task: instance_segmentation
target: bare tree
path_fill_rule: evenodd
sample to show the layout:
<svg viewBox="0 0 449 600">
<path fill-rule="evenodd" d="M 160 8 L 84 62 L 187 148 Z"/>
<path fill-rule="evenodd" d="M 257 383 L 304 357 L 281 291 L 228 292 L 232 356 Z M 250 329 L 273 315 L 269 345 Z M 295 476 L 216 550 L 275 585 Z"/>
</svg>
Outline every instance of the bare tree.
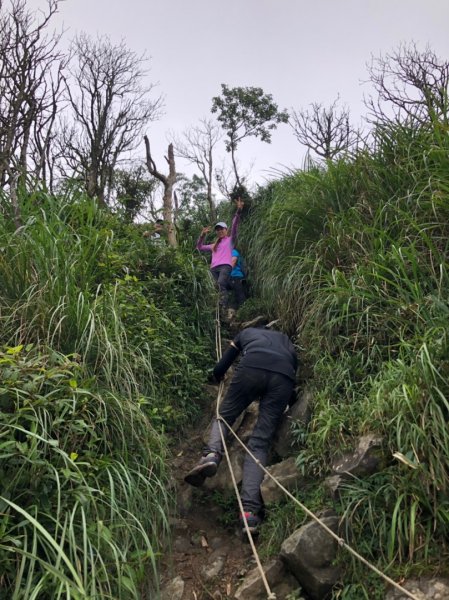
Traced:
<svg viewBox="0 0 449 600">
<path fill-rule="evenodd" d="M 221 128 L 211 120 L 205 118 L 200 120 L 200 124 L 187 130 L 182 134 L 182 138 L 175 141 L 175 153 L 179 156 L 187 160 L 192 164 L 197 166 L 207 187 L 207 198 L 209 206 L 210 219 L 213 223 L 216 219 L 216 209 L 212 191 L 214 175 L 214 164 L 213 155 L 214 149 L 217 143 L 222 137 Z"/>
<path fill-rule="evenodd" d="M 35 181 L 40 181 L 52 191 L 54 190 L 54 175 L 55 153 L 53 149 L 56 147 L 57 130 L 55 126 L 57 116 L 62 104 L 61 99 L 63 92 L 63 71 L 66 65 L 66 60 L 63 58 L 55 68 L 55 72 L 50 74 L 47 81 L 49 93 L 49 101 L 45 111 L 40 113 L 35 120 L 31 140 L 30 138 L 31 157 L 33 161 L 33 173 Z"/>
<path fill-rule="evenodd" d="M 449 61 L 439 59 L 433 51 L 427 46 L 423 52 L 419 50 L 414 42 L 407 45 L 400 45 L 394 52 L 373 59 L 368 68 L 370 79 L 378 95 L 375 101 L 372 97 L 365 101 L 370 110 L 372 120 L 379 122 L 391 119 L 391 110 L 395 120 L 399 122 L 405 121 L 423 124 L 428 122 L 432 119 L 436 119 L 447 125 L 449 104 L 448 95 L 449 73 Z"/>
<path fill-rule="evenodd" d="M 327 108 L 320 103 L 312 103 L 310 110 L 292 110 L 290 124 L 298 141 L 324 159 L 331 160 L 343 152 L 347 151 L 356 144 L 359 136 L 357 131 L 350 124 L 349 110 L 345 107 L 338 109 L 338 98 Z"/>
<path fill-rule="evenodd" d="M 177 176 L 176 170 L 173 144 L 169 143 L 167 156 L 165 158 L 169 166 L 169 172 L 166 176 L 158 170 L 151 153 L 150 143 L 148 138 L 145 134 L 144 138 L 146 150 L 146 164 L 150 174 L 161 182 L 164 188 L 163 197 L 163 216 L 167 231 L 167 237 L 169 245 L 173 247 L 177 246 L 176 230 L 174 224 L 173 189 Z"/>
<path fill-rule="evenodd" d="M 25 0 L 10 0 L 8 6 L 0 0 L 0 187 L 11 186 L 12 182 L 24 183 L 31 166 L 36 178 L 45 178 L 45 164 L 49 142 L 61 92 L 61 73 L 64 63 L 64 56 L 58 49 L 60 34 L 46 35 L 50 20 L 58 9 L 58 0 L 48 0 L 46 10 L 40 13 L 40 21 L 34 14 L 27 10 Z"/>
<path fill-rule="evenodd" d="M 219 165 L 215 168 L 214 173 L 215 180 L 218 188 L 222 195 L 226 198 L 230 198 L 233 188 L 235 184 L 235 173 L 234 169 L 226 164 L 224 159 L 222 159 Z M 241 179 L 246 180 L 242 176 Z"/>
<path fill-rule="evenodd" d="M 246 189 L 244 183 L 236 184 L 235 173 L 233 166 L 228 164 L 225 158 L 222 158 L 218 165 L 214 170 L 214 177 L 218 189 L 225 198 L 233 198 L 237 192 L 237 195 L 241 190 Z M 236 164 L 240 174 L 240 181 L 245 182 L 249 180 L 254 165 L 253 161 L 249 162 L 244 171 L 240 166 L 238 161 L 236 159 L 235 164 Z"/>
<path fill-rule="evenodd" d="M 150 94 L 154 85 L 144 86 L 143 81 L 147 73 L 145 67 L 146 57 L 137 55 L 127 47 L 123 41 L 115 46 L 106 36 L 93 39 L 83 34 L 74 40 L 73 51 L 76 63 L 71 70 L 71 80 L 67 82 L 67 92 L 73 120 L 72 126 L 63 125 L 60 143 L 62 144 L 67 162 L 75 176 L 81 176 L 85 182 L 87 192 L 90 197 L 97 199 L 100 205 L 106 204 L 106 193 L 112 181 L 114 169 L 125 152 L 131 152 L 136 146 L 145 126 L 157 117 L 161 102 L 159 98 L 152 100 Z"/>
</svg>

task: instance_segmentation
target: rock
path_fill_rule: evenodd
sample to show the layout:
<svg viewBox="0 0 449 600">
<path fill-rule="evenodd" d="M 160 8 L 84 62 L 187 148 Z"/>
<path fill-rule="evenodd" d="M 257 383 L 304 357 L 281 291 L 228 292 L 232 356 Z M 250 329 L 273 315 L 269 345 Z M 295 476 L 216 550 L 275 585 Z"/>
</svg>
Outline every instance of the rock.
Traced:
<svg viewBox="0 0 449 600">
<path fill-rule="evenodd" d="M 379 470 L 384 458 L 382 450 L 382 438 L 378 437 L 373 434 L 368 434 L 359 438 L 357 447 L 354 451 L 346 453 L 334 459 L 332 466 L 333 473 L 341 475 L 348 474 L 358 477 L 369 475 Z"/>
<path fill-rule="evenodd" d="M 246 410 L 243 414 L 240 422 L 238 428 L 234 429 L 243 443 L 247 444 L 248 441 L 256 424 L 258 418 L 259 412 L 259 402 L 253 402 Z"/>
<path fill-rule="evenodd" d="M 179 513 L 182 517 L 186 516 L 192 506 L 193 500 L 193 487 L 187 484 L 185 484 L 178 487 L 177 494 L 177 509 Z"/>
<path fill-rule="evenodd" d="M 239 325 L 241 329 L 245 329 L 251 327 L 256 327 L 266 323 L 268 321 L 267 317 L 263 315 L 260 315 L 247 322 L 243 322 Z"/>
<path fill-rule="evenodd" d="M 273 449 L 277 455 L 283 458 L 291 455 L 295 450 L 299 449 L 300 445 L 295 439 L 292 430 L 292 423 L 298 423 L 305 427 L 307 426 L 311 418 L 311 411 L 312 395 L 310 391 L 305 389 L 298 399 L 283 417 L 275 435 L 273 443 Z"/>
<path fill-rule="evenodd" d="M 289 595 L 300 590 L 298 583 L 293 576 L 289 574 L 281 560 L 275 559 L 263 567 L 266 578 L 270 587 L 271 591 L 275 593 L 277 598 L 281 599 L 285 598 Z M 247 574 L 244 580 L 234 594 L 234 598 L 238 600 L 266 600 L 267 593 L 258 568 L 256 567 Z"/>
<path fill-rule="evenodd" d="M 449 600 L 449 578 L 429 578 L 421 577 L 414 579 L 410 579 L 403 583 L 400 585 L 420 600 Z M 409 600 L 409 597 L 395 588 L 391 588 L 387 593 L 384 600 Z"/>
<path fill-rule="evenodd" d="M 236 309 L 230 308 L 228 308 L 227 311 L 226 316 L 228 320 L 229 321 L 233 321 L 235 318 L 236 313 Z"/>
<path fill-rule="evenodd" d="M 185 584 L 183 579 L 179 575 L 165 586 L 161 591 L 160 596 L 159 595 L 160 600 L 181 600 L 183 596 L 184 592 Z"/>
<path fill-rule="evenodd" d="M 209 545 L 212 550 L 215 550 L 220 548 L 223 546 L 224 542 L 223 538 L 218 536 L 214 536 L 216 537 L 212 537 L 209 541 Z"/>
<path fill-rule="evenodd" d="M 333 475 L 325 478 L 324 482 L 324 486 L 330 497 L 335 498 L 338 496 L 342 483 L 348 480 L 348 476 L 342 475 Z"/>
<path fill-rule="evenodd" d="M 176 552 L 187 553 L 190 551 L 191 547 L 191 543 L 189 539 L 185 537 L 178 537 L 174 540 L 173 544 L 173 548 Z"/>
<path fill-rule="evenodd" d="M 293 491 L 300 487 L 304 479 L 296 466 L 294 457 L 291 457 L 266 469 L 289 491 Z M 264 503 L 267 505 L 271 503 L 278 502 L 286 497 L 284 492 L 275 483 L 268 475 L 265 475 L 261 486 L 261 492 Z"/>
<path fill-rule="evenodd" d="M 202 577 L 205 581 L 211 581 L 215 579 L 222 571 L 224 567 L 225 563 L 225 557 L 220 555 L 212 559 L 213 560 L 209 559 L 209 563 L 206 565 L 204 565 L 201 571 Z"/>
<path fill-rule="evenodd" d="M 257 402 L 253 402 L 242 414 L 232 427 L 244 444 L 247 444 L 258 418 L 259 410 L 259 406 Z M 223 457 L 221 464 L 216 475 L 212 478 L 206 479 L 203 487 L 210 490 L 218 490 L 224 492 L 235 491 L 225 455 Z M 227 446 L 234 475 L 238 484 L 242 482 L 243 466 L 246 452 L 230 433 L 227 439 Z"/>
<path fill-rule="evenodd" d="M 312 521 L 297 530 L 282 543 L 280 555 L 287 565 L 290 571 L 313 600 L 320 600 L 326 597 L 339 578 L 340 568 L 332 565 L 337 555 L 338 544 L 318 523 Z M 337 533 L 339 519 L 335 516 L 320 517 L 324 524 L 333 531 Z"/>
<path fill-rule="evenodd" d="M 236 432 L 243 442 L 246 444 L 256 423 L 259 411 L 259 402 L 252 402 L 246 410 L 241 413 L 234 423 L 232 428 L 234 432 Z M 204 432 L 202 439 L 204 446 L 207 446 L 212 423 L 212 420 L 208 425 Z M 229 433 L 226 441 L 229 448 L 239 446 L 239 444 L 231 433 Z M 216 417 L 216 413 L 214 412 L 213 420 Z"/>
<path fill-rule="evenodd" d="M 224 457 L 215 476 L 210 478 L 206 478 L 203 487 L 209 490 L 218 490 L 224 493 L 228 493 L 234 490 L 232 479 L 230 475 L 226 457 Z M 230 455 L 231 463 L 234 475 L 238 484 L 242 481 L 242 477 L 245 452 L 240 446 L 230 449 Z"/>
<path fill-rule="evenodd" d="M 201 548 L 203 547 L 203 540 L 205 539 L 206 533 L 205 531 L 199 530 L 192 533 L 191 532 L 190 542 L 193 546 Z"/>
</svg>

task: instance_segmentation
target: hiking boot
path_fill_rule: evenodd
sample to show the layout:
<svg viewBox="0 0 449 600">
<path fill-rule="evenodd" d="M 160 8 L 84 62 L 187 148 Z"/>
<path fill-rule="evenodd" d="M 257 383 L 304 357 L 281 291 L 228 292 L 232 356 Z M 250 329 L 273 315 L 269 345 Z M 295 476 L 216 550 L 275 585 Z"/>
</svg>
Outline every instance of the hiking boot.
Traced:
<svg viewBox="0 0 449 600">
<path fill-rule="evenodd" d="M 184 480 L 192 486 L 199 487 L 204 483 L 205 478 L 214 476 L 216 473 L 221 460 L 220 454 L 216 452 L 210 452 L 203 456 L 195 467 L 185 476 Z"/>
<path fill-rule="evenodd" d="M 242 514 L 240 514 L 239 519 L 243 535 L 247 533 L 244 520 L 247 523 L 249 531 L 252 535 L 257 535 L 262 521 L 261 517 L 255 513 L 251 511 L 246 511 Z"/>
</svg>

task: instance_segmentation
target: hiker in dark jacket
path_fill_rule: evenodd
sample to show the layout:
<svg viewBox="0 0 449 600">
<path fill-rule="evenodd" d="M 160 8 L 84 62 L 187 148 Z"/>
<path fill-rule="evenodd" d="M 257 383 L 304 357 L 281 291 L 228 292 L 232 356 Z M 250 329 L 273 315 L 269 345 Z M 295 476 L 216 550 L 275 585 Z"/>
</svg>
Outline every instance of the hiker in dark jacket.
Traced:
<svg viewBox="0 0 449 600">
<path fill-rule="evenodd" d="M 297 365 L 297 356 L 294 346 L 285 334 L 263 328 L 248 328 L 243 330 L 236 336 L 215 367 L 213 373 L 217 381 L 221 381 L 234 360 L 241 354 L 241 358 L 238 364 L 226 395 L 219 409 L 219 415 L 231 426 L 240 414 L 256 399 L 260 400 L 258 419 L 248 443 L 248 448 L 262 465 L 266 466 L 269 447 L 276 429 L 294 391 Z M 260 524 L 263 505 L 260 488 L 265 473 L 247 453 L 244 462 L 241 495 L 244 512 L 240 517 L 245 532 L 243 520 L 245 518 L 251 532 L 255 532 Z M 220 428 L 226 438 L 229 429 L 221 420 L 215 419 L 212 425 L 208 443 L 199 462 L 185 477 L 186 483 L 200 487 L 206 478 L 215 475 L 222 457 L 223 449 Z"/>
</svg>

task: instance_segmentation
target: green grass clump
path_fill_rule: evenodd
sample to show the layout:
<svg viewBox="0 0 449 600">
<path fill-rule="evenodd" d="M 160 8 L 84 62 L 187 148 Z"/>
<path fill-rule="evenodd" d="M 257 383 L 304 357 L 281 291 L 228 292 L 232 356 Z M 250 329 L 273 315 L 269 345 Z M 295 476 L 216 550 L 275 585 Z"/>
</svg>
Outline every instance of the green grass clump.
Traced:
<svg viewBox="0 0 449 600">
<path fill-rule="evenodd" d="M 138 403 L 104 390 L 92 390 L 92 384 L 75 358 L 61 355 L 49 349 L 17 346 L 0 352 L 0 405 L 2 425 L 0 448 L 0 473 L 3 484 L 0 498 L 1 526 L 0 560 L 2 575 L 0 587 L 2 597 L 29 598 L 38 593 L 43 598 L 69 597 L 136 598 L 144 577 L 157 582 L 157 555 L 168 529 L 167 514 L 169 503 L 164 462 L 164 442 L 152 427 Z"/>
</svg>

